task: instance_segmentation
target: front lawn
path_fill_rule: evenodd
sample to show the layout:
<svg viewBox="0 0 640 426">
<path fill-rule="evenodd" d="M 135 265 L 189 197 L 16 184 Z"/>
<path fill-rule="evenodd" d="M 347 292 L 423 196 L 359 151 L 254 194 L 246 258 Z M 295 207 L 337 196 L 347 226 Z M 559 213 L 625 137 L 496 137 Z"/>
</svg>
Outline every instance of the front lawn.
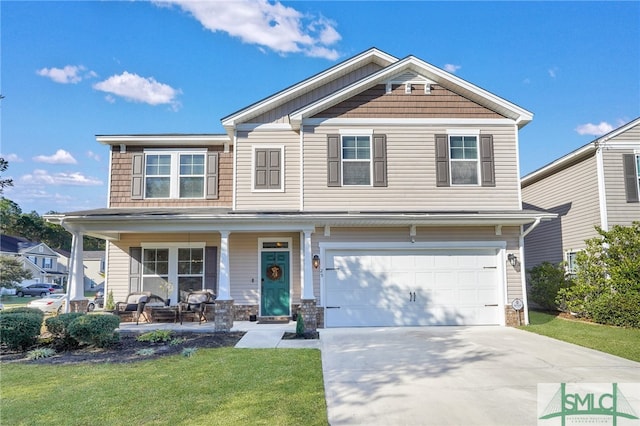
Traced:
<svg viewBox="0 0 640 426">
<path fill-rule="evenodd" d="M 57 424 L 74 425 L 172 424 L 205 425 L 327 425 L 320 351 L 308 349 L 273 349 L 255 350 L 228 348 L 200 349 L 191 357 L 171 356 L 154 360 L 123 364 L 86 364 L 53 366 L 4 363 L 1 368 L 2 408 L 0 412 L 0 424 L 25 425 Z"/>
<path fill-rule="evenodd" d="M 565 319 L 555 315 L 533 311 L 529 311 L 530 325 L 520 327 L 521 329 L 597 350 L 635 361 L 640 362 L 640 329 L 621 328 L 589 323 L 584 321 Z"/>
</svg>

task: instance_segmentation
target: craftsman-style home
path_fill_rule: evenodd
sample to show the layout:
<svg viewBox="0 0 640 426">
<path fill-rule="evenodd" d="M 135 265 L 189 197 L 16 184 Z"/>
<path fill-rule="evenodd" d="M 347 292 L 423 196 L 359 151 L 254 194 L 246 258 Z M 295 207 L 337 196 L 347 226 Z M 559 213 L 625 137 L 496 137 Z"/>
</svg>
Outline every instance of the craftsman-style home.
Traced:
<svg viewBox="0 0 640 426">
<path fill-rule="evenodd" d="M 217 330 L 229 330 L 235 320 L 288 317 L 299 312 L 308 330 L 316 327 L 481 324 L 512 325 L 527 320 L 523 254 L 524 235 L 554 214 L 522 209 L 518 156 L 518 131 L 532 120 L 533 113 L 413 56 L 400 59 L 373 48 L 221 119 L 226 134 L 98 135 L 96 141 L 110 146 L 109 200 L 107 208 L 47 217 L 64 225 L 78 242 L 86 234 L 107 240 L 106 289 L 123 301 L 130 292 L 149 291 L 175 303 L 191 290 L 209 289 L 216 295 L 215 320 Z M 82 283 L 81 270 L 72 268 L 71 282 Z M 71 255 L 81 260 L 82 248 L 75 243 Z"/>
</svg>

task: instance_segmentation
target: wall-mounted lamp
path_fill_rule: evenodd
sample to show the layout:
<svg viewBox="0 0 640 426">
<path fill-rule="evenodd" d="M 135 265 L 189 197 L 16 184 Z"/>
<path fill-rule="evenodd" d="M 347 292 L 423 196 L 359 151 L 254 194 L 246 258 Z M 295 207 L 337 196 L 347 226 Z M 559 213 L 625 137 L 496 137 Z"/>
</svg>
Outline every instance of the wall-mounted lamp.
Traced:
<svg viewBox="0 0 640 426">
<path fill-rule="evenodd" d="M 312 263 L 314 269 L 318 269 L 320 265 L 320 259 L 318 255 L 317 254 L 313 256 Z"/>
<path fill-rule="evenodd" d="M 516 255 L 512 254 L 514 253 L 509 253 L 507 257 L 508 262 L 514 267 L 517 265 L 518 261 Z"/>
</svg>

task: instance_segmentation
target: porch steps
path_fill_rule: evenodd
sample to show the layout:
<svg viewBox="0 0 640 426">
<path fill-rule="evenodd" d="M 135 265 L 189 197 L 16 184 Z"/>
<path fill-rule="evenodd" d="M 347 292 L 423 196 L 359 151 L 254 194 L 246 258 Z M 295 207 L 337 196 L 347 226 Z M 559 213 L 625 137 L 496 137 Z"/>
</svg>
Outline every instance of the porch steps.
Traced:
<svg viewBox="0 0 640 426">
<path fill-rule="evenodd" d="M 284 324 L 288 323 L 291 319 L 291 317 L 287 316 L 259 316 L 256 321 L 260 324 Z"/>
</svg>

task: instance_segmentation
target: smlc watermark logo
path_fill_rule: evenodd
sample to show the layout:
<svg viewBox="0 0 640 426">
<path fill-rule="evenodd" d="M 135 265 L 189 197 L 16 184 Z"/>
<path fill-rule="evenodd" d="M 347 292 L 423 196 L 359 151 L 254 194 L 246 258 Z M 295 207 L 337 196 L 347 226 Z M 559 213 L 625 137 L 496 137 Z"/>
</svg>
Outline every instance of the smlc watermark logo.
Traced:
<svg viewBox="0 0 640 426">
<path fill-rule="evenodd" d="M 640 383 L 619 384 L 615 383 L 561 383 L 549 384 L 538 384 L 538 425 L 550 426 L 555 425 L 587 425 L 640 426 Z"/>
</svg>

